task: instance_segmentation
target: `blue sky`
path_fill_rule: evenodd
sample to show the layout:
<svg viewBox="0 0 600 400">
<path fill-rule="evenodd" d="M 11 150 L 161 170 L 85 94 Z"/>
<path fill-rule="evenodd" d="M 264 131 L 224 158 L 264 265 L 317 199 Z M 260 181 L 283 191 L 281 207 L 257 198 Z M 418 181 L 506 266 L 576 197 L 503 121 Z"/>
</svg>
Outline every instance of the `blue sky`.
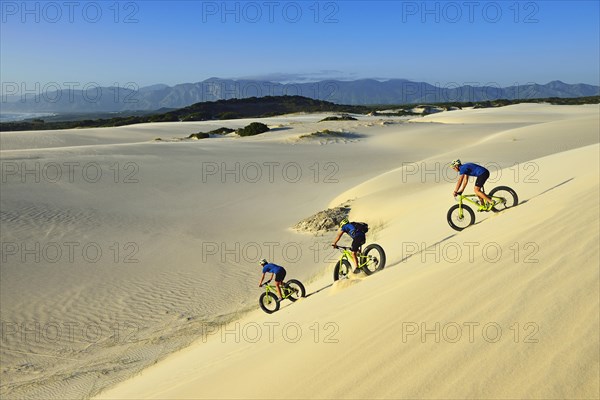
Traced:
<svg viewBox="0 0 600 400">
<path fill-rule="evenodd" d="M 329 79 L 400 78 L 442 84 L 498 84 L 504 86 L 533 82 L 544 83 L 557 79 L 570 83 L 600 84 L 600 10 L 599 1 L 315 1 L 88 1 L 21 2 L 1 0 L 0 71 L 2 84 L 15 83 L 30 88 L 36 84 L 83 85 L 95 83 L 102 85 L 133 83 L 139 87 L 157 83 L 175 84 L 201 81 L 210 77 L 235 78 L 249 77 L 288 81 Z"/>
</svg>

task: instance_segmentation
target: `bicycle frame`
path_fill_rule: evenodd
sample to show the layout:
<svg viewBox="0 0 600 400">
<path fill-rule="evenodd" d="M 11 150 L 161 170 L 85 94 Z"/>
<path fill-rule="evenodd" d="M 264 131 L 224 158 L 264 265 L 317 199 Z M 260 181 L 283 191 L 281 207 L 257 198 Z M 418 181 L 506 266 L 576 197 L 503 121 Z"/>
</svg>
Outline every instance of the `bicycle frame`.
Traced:
<svg viewBox="0 0 600 400">
<path fill-rule="evenodd" d="M 479 197 L 475 194 L 469 194 L 465 195 L 461 194 L 457 196 L 457 201 L 459 205 L 459 215 L 462 219 L 463 215 L 463 211 L 462 207 L 463 205 L 463 201 L 467 201 L 477 207 L 481 206 Z M 501 197 L 487 195 L 495 204 L 499 204 L 505 202 L 505 199 Z"/>
<path fill-rule="evenodd" d="M 352 254 L 353 254 L 350 248 L 349 247 L 341 246 L 337 246 L 337 248 L 342 250 L 342 254 L 339 261 L 346 260 L 348 261 L 353 260 Z M 359 267 L 360 269 L 368 264 L 368 259 L 367 257 L 363 255 L 361 251 L 357 251 L 357 256 Z"/>
<path fill-rule="evenodd" d="M 507 186 L 497 186 L 490 190 L 487 196 L 491 203 L 487 204 L 487 200 L 484 204 L 476 194 L 464 194 L 460 192 L 454 197 L 457 203 L 449 208 L 446 217 L 448 224 L 455 230 L 460 231 L 475 223 L 475 215 L 474 211 L 483 212 L 487 212 L 491 211 L 497 213 L 518 205 L 518 195 L 513 189 Z M 465 203 L 470 203 L 475 206 L 475 211 L 472 206 L 470 206 Z"/>
<path fill-rule="evenodd" d="M 362 245 L 357 255 L 358 268 L 352 270 L 355 266 L 354 261 L 349 261 L 352 256 L 352 251 L 350 247 L 340 246 L 335 246 L 342 254 L 334 269 L 333 273 L 334 281 L 347 277 L 350 272 L 356 273 L 363 272 L 368 276 L 384 268 L 386 259 L 384 250 L 377 243 L 372 243 L 363 248 Z"/>
<path fill-rule="evenodd" d="M 276 295 L 277 296 L 278 294 L 277 289 L 275 285 L 268 283 L 271 281 L 268 281 L 263 284 L 267 293 L 272 293 Z M 293 292 L 291 289 L 289 289 L 285 283 L 282 283 L 280 287 L 282 292 L 283 298 L 284 299 L 288 298 Z"/>
<path fill-rule="evenodd" d="M 474 194 L 470 194 L 464 195 L 461 194 L 457 196 L 457 201 L 459 205 L 459 215 L 462 219 L 463 215 L 463 201 L 467 201 L 467 202 L 471 203 L 477 207 L 481 206 L 480 205 L 478 196 Z"/>
</svg>

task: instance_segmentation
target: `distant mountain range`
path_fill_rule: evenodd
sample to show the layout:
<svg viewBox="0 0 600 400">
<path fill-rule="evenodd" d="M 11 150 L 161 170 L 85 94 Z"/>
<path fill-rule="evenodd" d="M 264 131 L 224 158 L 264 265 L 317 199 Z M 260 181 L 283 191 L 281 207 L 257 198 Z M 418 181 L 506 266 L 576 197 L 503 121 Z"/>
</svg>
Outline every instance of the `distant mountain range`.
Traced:
<svg viewBox="0 0 600 400">
<path fill-rule="evenodd" d="M 195 103 L 240 98 L 291 95 L 298 95 L 314 99 L 349 105 L 370 105 L 411 104 L 457 102 L 479 102 L 500 99 L 514 100 L 555 97 L 569 98 L 600 95 L 600 87 L 586 84 L 567 84 L 560 81 L 553 81 L 544 85 L 533 83 L 502 88 L 494 86 L 447 85 L 443 87 L 423 82 L 417 82 L 401 79 L 382 81 L 371 79 L 348 81 L 329 80 L 310 83 L 281 83 L 252 80 L 234 80 L 211 78 L 201 82 L 180 84 L 173 86 L 158 84 L 140 88 L 130 85 L 126 87 L 103 87 L 91 88 L 85 91 L 66 88 L 61 90 L 35 93 L 29 93 L 23 98 L 17 96 L 3 95 L 1 105 L 2 112 L 38 113 L 43 112 L 69 113 L 118 112 L 138 110 L 142 111 L 183 108 Z"/>
</svg>

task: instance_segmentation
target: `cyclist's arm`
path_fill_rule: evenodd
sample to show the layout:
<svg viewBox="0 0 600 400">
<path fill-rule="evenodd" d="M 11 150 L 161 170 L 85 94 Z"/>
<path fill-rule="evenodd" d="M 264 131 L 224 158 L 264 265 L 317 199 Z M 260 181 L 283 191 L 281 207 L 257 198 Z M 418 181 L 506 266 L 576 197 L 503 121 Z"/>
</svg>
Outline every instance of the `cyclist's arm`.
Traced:
<svg viewBox="0 0 600 400">
<path fill-rule="evenodd" d="M 462 186 L 460 190 L 460 192 L 464 192 L 465 189 L 468 183 L 469 177 L 470 176 L 466 175 L 467 174 L 463 175 L 463 181 Z"/>
<path fill-rule="evenodd" d="M 340 239 L 341 237 L 344 233 L 345 232 L 341 230 L 339 231 L 337 236 L 332 244 L 332 246 L 338 245 L 337 244 L 337 243 Z"/>
<path fill-rule="evenodd" d="M 464 191 L 464 187 L 465 188 L 468 181 L 468 177 L 465 173 L 464 175 L 460 175 L 457 183 L 455 188 L 454 195 L 455 197 L 457 194 L 458 193 Z M 462 189 L 460 189 L 461 187 L 462 185 Z"/>
<path fill-rule="evenodd" d="M 262 276 L 259 283 L 259 288 L 262 284 L 265 276 L 265 273 L 262 273 Z"/>
</svg>

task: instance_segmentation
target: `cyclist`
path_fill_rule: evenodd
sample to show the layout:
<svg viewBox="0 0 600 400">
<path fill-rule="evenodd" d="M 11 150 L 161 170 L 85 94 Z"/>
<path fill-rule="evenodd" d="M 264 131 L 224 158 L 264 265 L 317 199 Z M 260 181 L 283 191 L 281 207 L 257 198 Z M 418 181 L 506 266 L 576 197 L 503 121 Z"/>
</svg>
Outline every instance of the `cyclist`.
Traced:
<svg viewBox="0 0 600 400">
<path fill-rule="evenodd" d="M 477 164 L 471 163 L 462 164 L 461 159 L 453 160 L 450 165 L 453 169 L 459 173 L 459 178 L 453 193 L 455 197 L 463 192 L 468 182 L 469 176 L 475 176 L 476 180 L 474 188 L 475 193 L 480 200 L 480 205 L 478 211 L 490 211 L 494 205 L 493 201 L 484 193 L 483 186 L 490 175 L 489 170 Z"/>
<path fill-rule="evenodd" d="M 259 285 L 261 288 L 266 273 L 268 272 L 272 274 L 270 280 L 274 277 L 277 290 L 279 295 L 279 299 L 283 300 L 281 289 L 281 285 L 286 275 L 286 270 L 282 267 L 272 263 L 269 263 L 266 259 L 262 258 L 259 263 L 263 267 L 262 272 L 262 276 Z"/>
<path fill-rule="evenodd" d="M 351 246 L 351 249 L 355 266 L 353 273 L 357 274 L 361 272 L 359 268 L 357 254 L 360 250 L 362 245 L 366 242 L 365 232 L 358 228 L 365 224 L 359 223 L 350 223 L 347 218 L 343 218 L 339 225 L 340 230 L 332 245 L 335 248 L 337 248 L 337 243 L 345 232 L 353 239 Z"/>
</svg>

